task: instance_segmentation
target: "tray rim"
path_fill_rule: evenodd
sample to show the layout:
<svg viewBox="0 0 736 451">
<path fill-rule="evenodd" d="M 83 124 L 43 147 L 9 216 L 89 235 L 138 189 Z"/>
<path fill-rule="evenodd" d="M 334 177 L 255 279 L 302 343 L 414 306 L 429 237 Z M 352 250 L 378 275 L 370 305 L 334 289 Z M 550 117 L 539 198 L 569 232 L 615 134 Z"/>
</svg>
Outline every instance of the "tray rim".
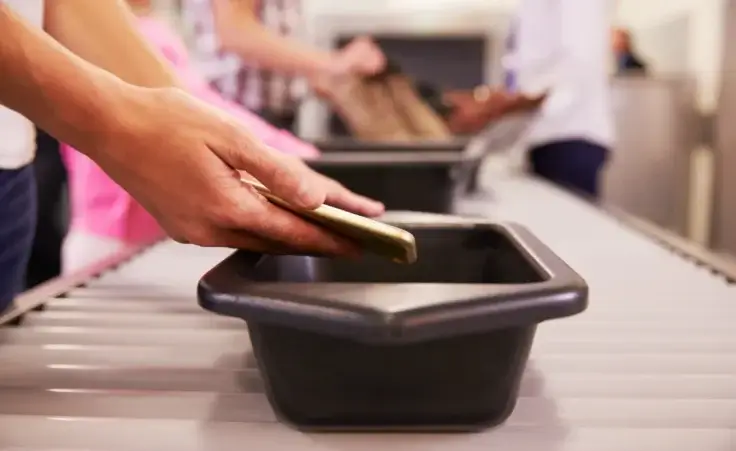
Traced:
<svg viewBox="0 0 736 451">
<path fill-rule="evenodd" d="M 582 277 L 544 245 L 525 228 L 515 223 L 457 217 L 449 218 L 441 224 L 427 220 L 390 221 L 392 225 L 415 229 L 430 228 L 494 228 L 506 234 L 525 258 L 547 277 L 543 281 L 525 284 L 399 284 L 319 282 L 313 283 L 269 282 L 239 283 L 236 289 L 229 280 L 236 277 L 234 265 L 250 264 L 254 266 L 269 256 L 243 251 L 236 251 L 205 274 L 198 283 L 198 300 L 201 307 L 216 314 L 239 317 L 245 320 L 333 335 L 368 342 L 395 343 L 457 335 L 457 322 L 463 322 L 462 333 L 474 333 L 506 327 L 525 326 L 581 313 L 588 307 L 588 287 Z M 350 287 L 354 292 L 379 287 L 390 295 L 392 290 L 399 291 L 416 286 L 430 291 L 436 286 L 449 286 L 468 289 L 468 294 L 453 299 L 392 311 L 340 301 L 338 297 L 301 294 L 299 288 Z M 526 290 L 518 292 L 522 285 Z"/>
<path fill-rule="evenodd" d="M 385 166 L 391 168 L 395 167 L 440 166 L 467 164 L 483 160 L 483 155 L 470 155 L 464 152 L 436 151 L 401 151 L 383 151 L 379 152 L 363 151 L 351 151 L 343 152 L 335 151 L 322 154 L 316 158 L 305 160 L 305 163 L 312 167 L 362 166 Z"/>
</svg>

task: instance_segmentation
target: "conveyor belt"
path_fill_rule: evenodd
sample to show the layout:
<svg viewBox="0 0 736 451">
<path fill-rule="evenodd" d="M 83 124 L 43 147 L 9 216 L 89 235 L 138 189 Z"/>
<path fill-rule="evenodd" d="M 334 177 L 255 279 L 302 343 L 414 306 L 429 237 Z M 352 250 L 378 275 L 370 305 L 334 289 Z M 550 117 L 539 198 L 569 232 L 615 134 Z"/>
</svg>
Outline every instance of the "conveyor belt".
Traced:
<svg viewBox="0 0 736 451">
<path fill-rule="evenodd" d="M 301 434 L 278 423 L 266 400 L 250 354 L 247 334 L 241 322 L 204 313 L 195 302 L 195 285 L 202 273 L 230 253 L 223 249 L 205 249 L 165 242 L 59 298 L 49 300 L 47 311 L 29 313 L 23 327 L 0 329 L 0 451 L 23 450 L 220 451 L 236 450 L 371 451 L 378 449 L 429 451 L 512 450 L 568 451 L 722 451 L 736 448 L 736 289 L 722 276 L 692 262 L 596 208 L 536 181 L 512 178 L 495 180 L 493 200 L 470 200 L 463 207 L 467 212 L 487 214 L 523 223 L 585 277 L 591 288 L 590 307 L 584 315 L 540 325 L 515 412 L 504 426 L 479 434 L 439 435 Z"/>
</svg>

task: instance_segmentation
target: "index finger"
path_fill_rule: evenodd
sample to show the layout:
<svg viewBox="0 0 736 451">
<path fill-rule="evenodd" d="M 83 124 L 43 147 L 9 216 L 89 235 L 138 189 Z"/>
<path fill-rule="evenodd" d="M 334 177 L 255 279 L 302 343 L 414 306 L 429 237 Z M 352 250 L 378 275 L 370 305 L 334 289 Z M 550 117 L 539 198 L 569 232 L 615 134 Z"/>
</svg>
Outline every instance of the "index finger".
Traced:
<svg viewBox="0 0 736 451">
<path fill-rule="evenodd" d="M 221 131 L 216 138 L 217 140 L 209 145 L 210 149 L 227 164 L 234 169 L 243 170 L 251 174 L 280 197 L 297 206 L 309 209 L 313 209 L 324 203 L 326 196 L 326 192 L 308 168 L 299 161 L 268 146 L 252 135 L 243 126 L 232 120 L 227 120 L 220 127 Z"/>
<path fill-rule="evenodd" d="M 281 244 L 295 251 L 310 253 L 351 256 L 361 253 L 358 245 L 348 238 L 334 233 L 293 213 L 282 207 L 275 205 L 253 190 L 248 188 L 250 199 L 244 201 L 249 205 L 242 209 L 244 213 L 235 226 L 267 240 Z"/>
</svg>

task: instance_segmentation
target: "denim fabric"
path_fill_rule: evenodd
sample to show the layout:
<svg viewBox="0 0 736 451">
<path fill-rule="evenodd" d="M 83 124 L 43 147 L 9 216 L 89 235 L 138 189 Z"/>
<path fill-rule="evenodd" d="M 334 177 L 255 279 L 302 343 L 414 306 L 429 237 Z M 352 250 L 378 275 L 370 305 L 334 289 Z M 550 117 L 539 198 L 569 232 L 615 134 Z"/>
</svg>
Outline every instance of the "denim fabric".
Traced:
<svg viewBox="0 0 736 451">
<path fill-rule="evenodd" d="M 33 166 L 29 165 L 19 169 L 7 170 L 0 169 L 0 312 L 4 312 L 11 304 L 16 295 L 24 290 L 26 270 L 34 239 L 36 218 L 36 191 Z"/>
</svg>

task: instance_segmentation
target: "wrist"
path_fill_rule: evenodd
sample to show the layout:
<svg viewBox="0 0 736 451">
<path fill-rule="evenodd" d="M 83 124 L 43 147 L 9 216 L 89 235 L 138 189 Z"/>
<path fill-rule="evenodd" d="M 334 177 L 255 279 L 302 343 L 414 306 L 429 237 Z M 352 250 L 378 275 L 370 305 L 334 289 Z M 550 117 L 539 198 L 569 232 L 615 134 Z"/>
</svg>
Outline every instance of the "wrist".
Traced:
<svg viewBox="0 0 736 451">
<path fill-rule="evenodd" d="M 78 150 L 94 160 L 112 147 L 108 144 L 124 134 L 134 133 L 140 119 L 139 111 L 143 105 L 144 93 L 156 88 L 144 88 L 129 84 L 115 77 L 110 79 L 95 86 L 94 95 L 88 96 L 89 101 L 79 106 L 76 113 L 69 116 L 74 120 L 65 127 L 70 131 L 70 136 L 67 141 Z"/>
</svg>

